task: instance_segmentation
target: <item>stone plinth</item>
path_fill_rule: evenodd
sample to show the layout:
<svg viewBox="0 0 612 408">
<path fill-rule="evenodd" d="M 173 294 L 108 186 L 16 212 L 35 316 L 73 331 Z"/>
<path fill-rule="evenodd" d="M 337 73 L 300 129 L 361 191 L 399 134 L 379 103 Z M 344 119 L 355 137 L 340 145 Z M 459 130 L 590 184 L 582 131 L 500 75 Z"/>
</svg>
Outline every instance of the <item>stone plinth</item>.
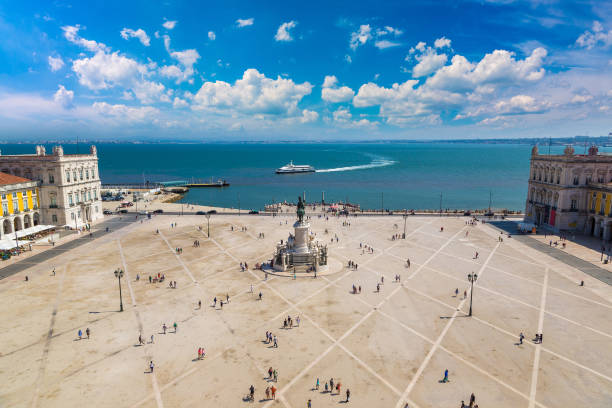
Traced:
<svg viewBox="0 0 612 408">
<path fill-rule="evenodd" d="M 294 224 L 294 229 L 295 233 L 294 242 L 293 252 L 297 254 L 304 254 L 309 252 L 308 239 L 309 241 L 309 233 L 310 225 L 305 222 L 300 223 L 299 221 Z"/>
</svg>

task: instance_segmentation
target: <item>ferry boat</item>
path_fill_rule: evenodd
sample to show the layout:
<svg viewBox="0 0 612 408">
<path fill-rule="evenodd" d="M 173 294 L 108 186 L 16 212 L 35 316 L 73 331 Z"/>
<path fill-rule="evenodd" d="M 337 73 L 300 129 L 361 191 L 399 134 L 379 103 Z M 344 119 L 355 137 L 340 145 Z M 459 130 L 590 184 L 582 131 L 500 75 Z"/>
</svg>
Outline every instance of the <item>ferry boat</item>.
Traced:
<svg viewBox="0 0 612 408">
<path fill-rule="evenodd" d="M 211 179 L 209 183 L 204 182 L 200 182 L 192 179 L 191 183 L 186 183 L 186 187 L 194 188 L 203 187 L 226 187 L 230 185 L 226 180 L 220 179 L 216 181 L 214 181 Z"/>
<path fill-rule="evenodd" d="M 290 163 L 280 168 L 276 169 L 276 174 L 302 173 L 315 172 L 315 170 L 312 166 L 308 165 L 294 165 L 292 161 L 290 161 Z"/>
</svg>

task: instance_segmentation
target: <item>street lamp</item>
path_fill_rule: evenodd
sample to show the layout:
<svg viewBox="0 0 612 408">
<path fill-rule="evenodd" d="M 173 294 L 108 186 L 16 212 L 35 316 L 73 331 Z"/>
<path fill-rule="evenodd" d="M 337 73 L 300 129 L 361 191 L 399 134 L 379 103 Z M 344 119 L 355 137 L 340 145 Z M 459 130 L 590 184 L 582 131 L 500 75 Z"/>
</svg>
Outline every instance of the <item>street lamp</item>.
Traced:
<svg viewBox="0 0 612 408">
<path fill-rule="evenodd" d="M 403 239 L 406 239 L 406 222 L 408 215 L 409 214 L 405 213 L 403 214 L 404 222 L 404 226 Z"/>
<path fill-rule="evenodd" d="M 475 273 L 470 273 L 472 274 L 468 274 L 468 280 L 470 281 L 471 285 L 470 297 L 470 301 L 469 316 L 472 316 L 472 307 L 473 287 L 474 283 L 477 279 L 478 275 Z"/>
<path fill-rule="evenodd" d="M 211 215 L 210 213 L 206 213 L 205 215 L 207 219 L 207 233 L 209 239 L 210 237 L 210 226 L 209 222 Z"/>
<path fill-rule="evenodd" d="M 120 312 L 124 311 L 123 310 L 122 296 L 121 287 L 121 277 L 123 277 L 124 273 L 124 271 L 120 269 L 116 269 L 114 272 L 115 277 L 117 277 L 119 282 L 120 303 Z"/>
</svg>

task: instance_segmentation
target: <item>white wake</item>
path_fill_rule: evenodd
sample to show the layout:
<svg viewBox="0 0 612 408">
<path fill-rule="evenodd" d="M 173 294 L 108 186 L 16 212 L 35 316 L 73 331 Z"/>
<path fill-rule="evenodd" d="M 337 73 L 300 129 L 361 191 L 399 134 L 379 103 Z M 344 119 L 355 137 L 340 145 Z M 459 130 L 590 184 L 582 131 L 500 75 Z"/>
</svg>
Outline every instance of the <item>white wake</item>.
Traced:
<svg viewBox="0 0 612 408">
<path fill-rule="evenodd" d="M 358 170 L 389 166 L 394 164 L 397 162 L 393 160 L 381 159 L 375 159 L 368 164 L 352 166 L 343 167 L 327 169 L 319 169 L 315 172 L 337 172 Z"/>
</svg>

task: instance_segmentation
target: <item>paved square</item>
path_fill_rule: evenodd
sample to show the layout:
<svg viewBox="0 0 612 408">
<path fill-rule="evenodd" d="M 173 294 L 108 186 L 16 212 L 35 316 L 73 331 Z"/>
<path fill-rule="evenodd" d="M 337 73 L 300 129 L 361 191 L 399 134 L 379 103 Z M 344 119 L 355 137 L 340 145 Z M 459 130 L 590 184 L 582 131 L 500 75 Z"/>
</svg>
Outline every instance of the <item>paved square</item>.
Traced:
<svg viewBox="0 0 612 408">
<path fill-rule="evenodd" d="M 408 217 L 406 240 L 391 240 L 392 235 L 403 232 L 402 217 L 356 217 L 336 219 L 311 216 L 312 229 L 329 248 L 330 273 L 321 276 L 290 278 L 265 274 L 254 269 L 255 263 L 270 260 L 276 242 L 290 234 L 293 217 L 215 215 L 211 219 L 211 239 L 207 238 L 205 217 L 163 215 L 129 225 L 0 281 L 0 345 L 0 407 L 56 407 L 79 406 L 112 407 L 305 407 L 309 398 L 313 407 L 331 407 L 345 401 L 347 387 L 351 392 L 350 405 L 361 407 L 457 407 L 474 392 L 479 407 L 556 407 L 565 406 L 612 407 L 612 287 L 508 237 L 499 242 L 500 232 L 486 224 L 466 225 L 466 218 Z M 119 313 L 118 281 L 112 272 L 119 267 L 126 272 L 122 282 L 124 312 Z M 473 317 L 468 317 L 470 290 L 467 273 L 478 273 L 473 295 Z M 342 384 L 340 394 L 323 392 L 325 383 L 331 378 Z M 282 325 L 286 316 L 300 317 L 300 324 L 286 329 Z M 278 390 L 275 400 L 266 400 L 264 390 L 273 384 Z M 264 342 L 266 330 L 277 336 L 278 348 Z M 243 401 L 252 383 L 256 389 L 254 403 Z M 269 382 L 267 372 L 270 367 L 278 371 L 278 382 Z M 77 331 L 91 329 L 90 339 L 79 340 Z M 167 277 L 164 283 L 148 283 L 160 273 Z M 197 347 L 205 347 L 207 357 L 197 360 Z M 543 344 L 533 344 L 534 333 L 543 333 Z M 225 301 L 229 295 L 229 303 L 213 306 L 213 297 Z M 360 244 L 372 245 L 374 253 L 363 252 Z M 350 259 L 359 265 L 357 270 L 345 267 Z M 241 273 L 239 262 L 248 262 L 249 270 Z M 363 287 L 361 293 L 352 294 L 352 284 Z M 517 345 L 520 331 L 527 337 L 522 345 Z M 445 369 L 449 370 L 449 382 L 441 383 Z M 168 281 L 177 281 L 177 289 L 169 288 Z M 156 365 L 152 374 L 149 369 L 151 359 Z M 394 282 L 394 275 L 401 275 L 401 283 Z M 146 344 L 137 344 L 141 333 Z M 339 242 L 330 242 L 337 234 Z"/>
</svg>

